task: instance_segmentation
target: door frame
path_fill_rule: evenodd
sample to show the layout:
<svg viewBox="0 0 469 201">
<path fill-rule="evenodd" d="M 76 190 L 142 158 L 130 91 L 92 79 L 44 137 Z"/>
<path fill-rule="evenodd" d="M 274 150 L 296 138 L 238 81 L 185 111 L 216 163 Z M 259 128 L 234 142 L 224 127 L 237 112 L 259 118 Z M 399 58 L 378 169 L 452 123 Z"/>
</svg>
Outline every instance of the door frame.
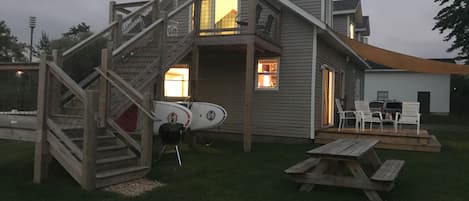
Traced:
<svg viewBox="0 0 469 201">
<path fill-rule="evenodd" d="M 321 66 L 322 72 L 322 87 L 321 92 L 322 96 L 321 107 L 321 124 L 322 128 L 333 127 L 335 123 L 334 119 L 335 109 L 334 105 L 335 99 L 335 70 L 327 65 L 328 64 L 324 64 Z M 326 105 L 326 99 L 325 95 L 326 93 L 325 84 L 324 84 L 326 80 L 324 79 L 328 79 L 328 85 L 329 89 L 328 90 L 329 101 Z M 329 112 L 328 116 L 324 113 Z M 326 78 L 325 73 L 328 73 L 327 77 Z"/>
</svg>

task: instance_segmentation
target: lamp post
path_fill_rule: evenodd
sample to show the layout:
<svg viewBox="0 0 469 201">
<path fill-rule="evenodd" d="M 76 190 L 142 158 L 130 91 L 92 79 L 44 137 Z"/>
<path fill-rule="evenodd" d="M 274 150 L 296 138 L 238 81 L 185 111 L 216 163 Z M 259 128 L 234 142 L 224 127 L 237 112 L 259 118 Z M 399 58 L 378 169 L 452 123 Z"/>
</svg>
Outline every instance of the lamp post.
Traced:
<svg viewBox="0 0 469 201">
<path fill-rule="evenodd" d="M 29 61 L 32 62 L 33 43 L 33 35 L 34 29 L 36 25 L 36 17 L 34 16 L 30 16 L 29 19 L 29 23 L 31 31 L 30 38 L 30 48 L 29 57 Z"/>
</svg>

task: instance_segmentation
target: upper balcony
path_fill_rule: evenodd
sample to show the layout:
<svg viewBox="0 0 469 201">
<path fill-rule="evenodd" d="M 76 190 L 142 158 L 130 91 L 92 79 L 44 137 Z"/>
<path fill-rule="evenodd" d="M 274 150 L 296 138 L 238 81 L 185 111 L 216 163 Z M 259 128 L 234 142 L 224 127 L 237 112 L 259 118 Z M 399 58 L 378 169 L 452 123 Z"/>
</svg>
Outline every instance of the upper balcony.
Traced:
<svg viewBox="0 0 469 201">
<path fill-rule="evenodd" d="M 270 46 L 280 47 L 280 7 L 274 4 L 264 0 L 201 0 L 199 5 L 194 6 L 195 10 L 194 15 L 193 26 L 198 29 L 199 36 L 198 38 L 199 44 L 208 45 L 242 44 L 251 39 L 256 40 L 256 44 L 261 43 Z M 251 25 L 250 20 L 254 22 L 255 26 Z M 200 12 L 196 13 L 198 9 Z"/>
</svg>

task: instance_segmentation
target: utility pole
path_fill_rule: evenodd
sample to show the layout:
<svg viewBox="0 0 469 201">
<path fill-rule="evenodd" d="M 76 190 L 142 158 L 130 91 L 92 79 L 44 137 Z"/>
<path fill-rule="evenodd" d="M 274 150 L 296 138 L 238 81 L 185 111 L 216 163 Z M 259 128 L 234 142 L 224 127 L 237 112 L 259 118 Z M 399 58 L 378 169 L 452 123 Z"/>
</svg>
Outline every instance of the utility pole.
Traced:
<svg viewBox="0 0 469 201">
<path fill-rule="evenodd" d="M 36 17 L 34 16 L 30 16 L 29 19 L 29 23 L 31 31 L 30 36 L 30 45 L 29 58 L 29 62 L 32 62 L 33 43 L 33 35 L 34 29 L 36 25 Z"/>
</svg>

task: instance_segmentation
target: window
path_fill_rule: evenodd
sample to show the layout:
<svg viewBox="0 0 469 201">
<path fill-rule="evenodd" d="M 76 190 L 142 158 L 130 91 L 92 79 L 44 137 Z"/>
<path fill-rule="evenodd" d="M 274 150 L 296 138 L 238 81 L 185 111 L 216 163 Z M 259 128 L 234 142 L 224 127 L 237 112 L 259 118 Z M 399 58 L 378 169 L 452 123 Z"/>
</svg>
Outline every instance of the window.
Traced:
<svg viewBox="0 0 469 201">
<path fill-rule="evenodd" d="M 258 62 L 256 74 L 256 89 L 267 90 L 277 90 L 278 88 L 278 69 L 279 59 L 275 58 L 270 58 L 272 59 L 259 59 Z"/>
<path fill-rule="evenodd" d="M 355 39 L 355 27 L 353 22 L 351 22 L 349 26 L 349 35 L 351 39 Z"/>
<path fill-rule="evenodd" d="M 200 23 L 201 35 L 205 35 L 214 34 L 220 35 L 235 34 L 235 30 L 237 26 L 236 19 L 238 15 L 238 0 L 201 0 L 201 10 Z M 219 32 L 215 32 L 211 33 L 214 29 L 228 29 L 228 31 Z M 233 31 L 229 30 L 232 29 Z"/>
<path fill-rule="evenodd" d="M 377 100 L 388 100 L 388 91 L 377 91 Z"/>
<path fill-rule="evenodd" d="M 189 70 L 188 65 L 175 65 L 175 66 L 169 69 L 165 74 L 164 88 L 164 92 L 165 96 L 170 97 L 186 97 L 188 96 L 189 86 Z"/>
</svg>

